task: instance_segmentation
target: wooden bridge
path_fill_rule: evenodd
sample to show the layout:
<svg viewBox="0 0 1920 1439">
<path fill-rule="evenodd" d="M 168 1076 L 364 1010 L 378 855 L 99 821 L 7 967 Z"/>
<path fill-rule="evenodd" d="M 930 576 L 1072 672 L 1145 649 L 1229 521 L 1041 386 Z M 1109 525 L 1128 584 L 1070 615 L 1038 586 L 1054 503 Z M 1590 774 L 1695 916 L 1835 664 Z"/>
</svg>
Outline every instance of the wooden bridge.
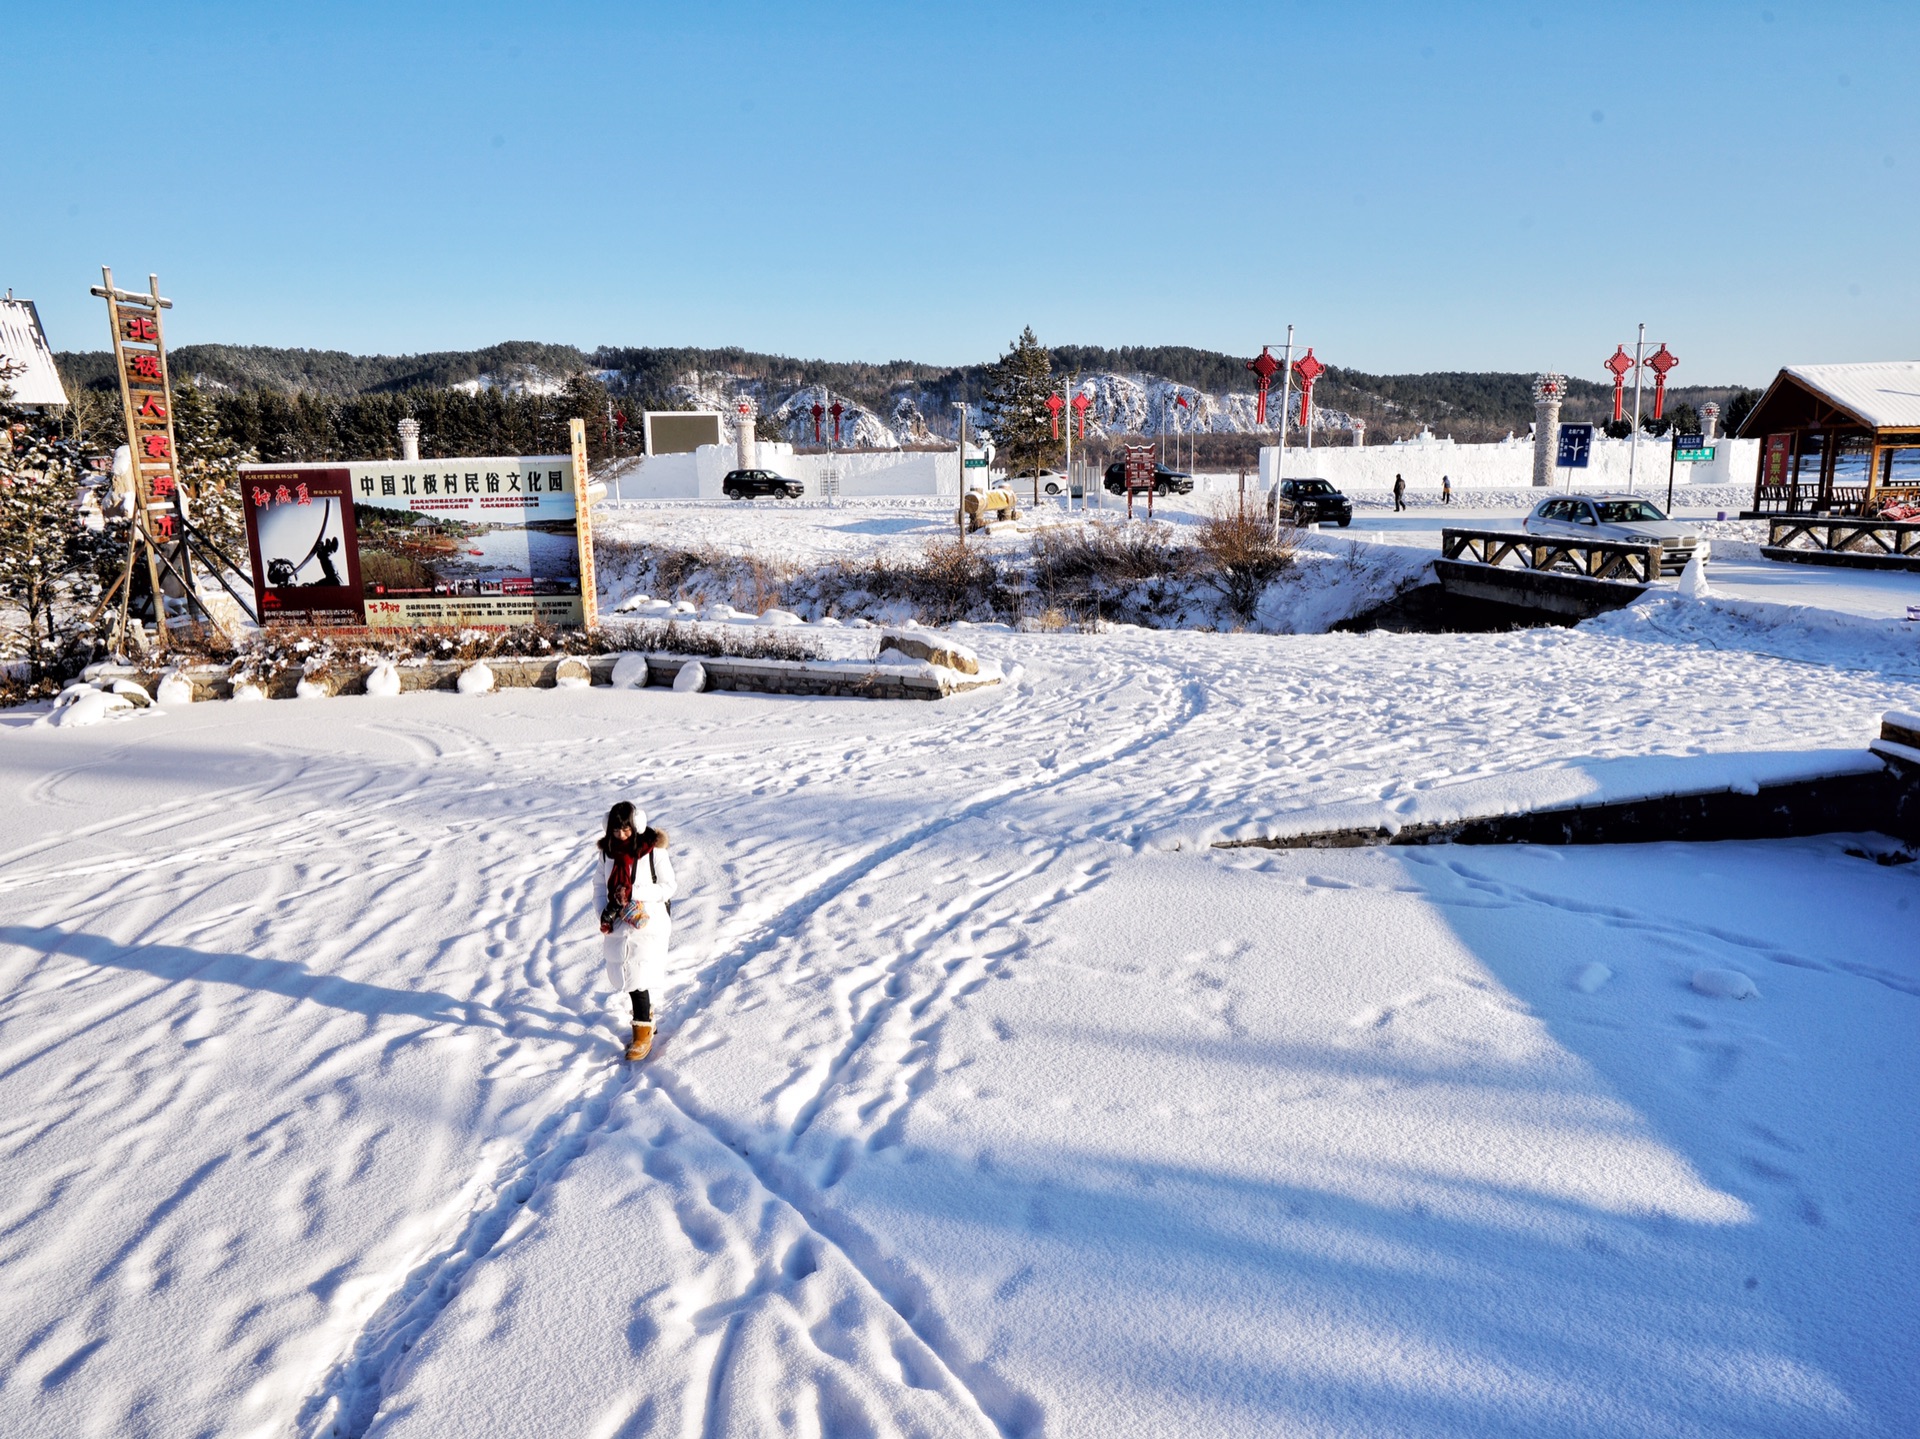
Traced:
<svg viewBox="0 0 1920 1439">
<path fill-rule="evenodd" d="M 1920 522 L 1824 515 L 1781 515 L 1769 517 L 1769 538 L 1761 553 L 1770 560 L 1877 569 L 1920 571 Z"/>
<path fill-rule="evenodd" d="M 1547 538 L 1521 532 L 1446 528 L 1442 530 L 1442 557 L 1434 567 L 1444 591 L 1462 598 L 1491 602 L 1567 620 L 1585 619 L 1632 603 L 1662 572 L 1663 556 L 1661 544 Z"/>
</svg>

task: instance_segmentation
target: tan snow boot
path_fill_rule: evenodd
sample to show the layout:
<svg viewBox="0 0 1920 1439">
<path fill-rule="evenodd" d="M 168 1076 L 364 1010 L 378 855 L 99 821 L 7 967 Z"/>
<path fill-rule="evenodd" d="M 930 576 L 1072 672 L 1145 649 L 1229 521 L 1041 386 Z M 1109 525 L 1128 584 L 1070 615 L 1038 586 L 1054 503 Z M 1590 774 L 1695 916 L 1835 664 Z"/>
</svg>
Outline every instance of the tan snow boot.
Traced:
<svg viewBox="0 0 1920 1439">
<path fill-rule="evenodd" d="M 637 1061 L 645 1058 L 650 1051 L 653 1039 L 653 1025 L 649 1022 L 635 1022 L 632 1027 L 632 1040 L 625 1052 L 625 1058 L 630 1061 Z"/>
</svg>

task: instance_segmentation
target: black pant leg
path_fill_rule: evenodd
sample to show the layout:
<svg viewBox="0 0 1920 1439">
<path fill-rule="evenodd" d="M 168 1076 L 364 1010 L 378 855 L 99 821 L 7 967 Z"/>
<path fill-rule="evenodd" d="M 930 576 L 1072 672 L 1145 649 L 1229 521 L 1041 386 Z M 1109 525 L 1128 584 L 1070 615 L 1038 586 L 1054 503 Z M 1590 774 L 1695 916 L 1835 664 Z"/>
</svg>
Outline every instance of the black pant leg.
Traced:
<svg viewBox="0 0 1920 1439">
<path fill-rule="evenodd" d="M 629 992 L 633 1008 L 633 1023 L 651 1023 L 650 991 L 637 989 Z"/>
</svg>

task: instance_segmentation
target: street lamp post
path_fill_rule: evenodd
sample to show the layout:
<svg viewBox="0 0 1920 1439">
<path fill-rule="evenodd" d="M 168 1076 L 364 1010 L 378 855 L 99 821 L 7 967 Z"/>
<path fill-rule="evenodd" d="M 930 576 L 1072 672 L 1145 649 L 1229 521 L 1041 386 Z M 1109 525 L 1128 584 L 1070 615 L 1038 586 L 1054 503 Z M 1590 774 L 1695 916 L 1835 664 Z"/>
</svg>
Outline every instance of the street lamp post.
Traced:
<svg viewBox="0 0 1920 1439">
<path fill-rule="evenodd" d="M 1645 324 L 1641 323 L 1638 327 L 1634 365 L 1634 393 L 1628 493 L 1634 493 L 1641 424 L 1641 395 Z"/>
</svg>

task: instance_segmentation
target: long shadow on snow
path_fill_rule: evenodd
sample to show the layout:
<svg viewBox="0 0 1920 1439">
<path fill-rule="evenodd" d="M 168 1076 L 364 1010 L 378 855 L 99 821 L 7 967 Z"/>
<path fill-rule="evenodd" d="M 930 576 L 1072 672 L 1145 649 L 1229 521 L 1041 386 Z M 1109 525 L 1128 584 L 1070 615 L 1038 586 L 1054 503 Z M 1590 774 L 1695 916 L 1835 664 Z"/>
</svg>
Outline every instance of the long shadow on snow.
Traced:
<svg viewBox="0 0 1920 1439">
<path fill-rule="evenodd" d="M 310 971 L 300 963 L 165 944 L 127 944 L 103 936 L 56 927 L 0 926 L 0 941 L 54 956 L 66 955 L 97 966 L 108 966 L 147 974 L 171 983 L 194 982 L 225 984 L 311 1003 L 370 1018 L 415 1018 L 427 1023 L 491 1029 L 515 1036 L 579 1042 L 578 1035 L 540 1029 L 514 1029 L 485 1013 L 486 1007 L 433 991 L 399 990 Z M 515 1014 L 528 1012 L 516 1005 Z"/>
<path fill-rule="evenodd" d="M 1576 1056 L 1709 1184 L 1746 1202 L 1755 1220 L 1719 1236 L 1749 1289 L 1738 1306 L 1701 1295 L 1734 1322 L 1742 1312 L 1770 1317 L 1773 1341 L 1798 1351 L 1797 1363 L 1844 1391 L 1856 1410 L 1761 1425 L 1756 1432 L 1912 1433 L 1920 1418 L 1920 1373 L 1910 1361 L 1912 1249 L 1891 1273 L 1885 1246 L 1856 1239 L 1835 1244 L 1828 1196 L 1855 1194 L 1892 1212 L 1882 1193 L 1912 1192 L 1915 1167 L 1909 1146 L 1870 1173 L 1835 1172 L 1835 1134 L 1856 1130 L 1858 1099 L 1870 1091 L 1906 1102 L 1920 1087 L 1920 1058 L 1905 1048 L 1903 1073 L 1889 1073 L 1863 1049 L 1824 1054 L 1816 1046 L 1837 1036 L 1833 1026 L 1786 1008 L 1788 985 L 1875 985 L 1843 1001 L 1892 1025 L 1919 1017 L 1904 1009 L 1912 988 L 1846 956 L 1864 948 L 1896 961 L 1912 921 L 1898 912 L 1913 877 L 1843 857 L 1839 838 L 1798 840 L 1554 848 L 1555 872 L 1522 871 L 1537 849 L 1441 846 L 1396 854 L 1405 875 L 1423 888 L 1463 945 Z M 1685 978 L 1695 968 L 1730 966 L 1753 973 L 1762 989 L 1761 1010 L 1693 994 Z M 1597 958 L 1620 975 L 1595 997 L 1574 990 L 1568 979 L 1579 963 Z M 1715 1323 L 1699 1336 L 1735 1363 L 1729 1333 Z M 1726 875 L 1759 864 L 1743 895 Z M 1781 1041 L 1808 1047 L 1792 1064 Z M 1825 918 L 1793 921 L 1795 904 Z M 1871 914 L 1875 896 L 1885 896 L 1885 914 Z"/>
</svg>

